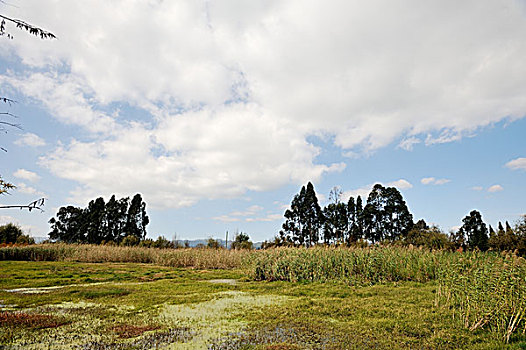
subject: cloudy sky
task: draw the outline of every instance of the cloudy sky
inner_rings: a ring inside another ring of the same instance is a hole
[[[0,94],[18,102],[1,110],[17,115],[23,130],[11,129],[1,134],[0,175],[18,186],[10,195],[0,197],[0,204],[26,203],[42,196],[48,199],[44,213],[1,210],[0,222],[17,222],[34,236],[45,236],[49,229],[47,222],[61,205],[83,205],[97,197],[144,195],[150,217],[149,235],[188,239],[224,236],[225,230],[247,232],[255,240],[269,239],[280,230],[284,210],[301,185],[312,180],[323,205],[332,186],[340,186],[347,196],[366,195],[374,183],[394,185],[401,191],[414,216],[439,225],[445,231],[461,224],[461,219],[473,209],[481,211],[486,222],[495,225],[500,220],[516,221],[526,210],[526,26],[526,0],[411,1],[233,0],[90,0],[11,0],[0,3],[0,13],[35,24],[56,34],[58,40],[41,40],[8,25],[13,41],[0,36]]]

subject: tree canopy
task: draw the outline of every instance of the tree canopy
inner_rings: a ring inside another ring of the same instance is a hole
[[[90,201],[87,208],[82,208],[71,206],[62,207],[58,210],[57,215],[49,220],[51,227],[51,232],[48,234],[51,239],[69,243],[84,243],[99,244],[105,242],[111,242],[120,243],[125,239],[129,244],[132,240],[137,243],[145,238],[146,234],[146,227],[149,223],[149,218],[146,212],[146,206],[140,194],[136,194],[130,202],[128,197],[117,200],[114,194],[106,204],[102,197]]]

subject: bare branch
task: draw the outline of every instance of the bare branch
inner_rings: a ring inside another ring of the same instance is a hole
[[[22,130],[22,129],[21,125],[8,122],[4,121],[0,121],[0,124],[6,125],[12,127],[16,128],[20,130]],[[7,114],[5,113],[0,113],[1,114]]]
[[[44,210],[40,207],[44,206],[45,202],[45,198],[41,198],[37,200],[32,202],[27,205],[14,205],[0,206],[0,209],[10,209],[17,208],[21,210],[23,209],[27,209],[31,212],[33,209],[40,210],[40,212],[44,212]]]
[[[16,103],[16,101],[5,97],[0,97],[0,101],[1,101],[9,105],[11,105],[15,103]]]

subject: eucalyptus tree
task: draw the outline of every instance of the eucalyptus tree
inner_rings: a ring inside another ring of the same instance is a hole
[[[374,243],[384,240],[394,241],[406,236],[413,225],[413,218],[400,192],[395,187],[385,187],[380,184],[376,184],[371,191],[368,197],[367,204],[363,211],[365,237]]]
[[[280,234],[281,237],[292,240],[297,245],[313,246],[319,242],[319,233],[323,223],[323,215],[313,186],[310,181],[305,188],[303,185],[300,192],[293,197],[290,208],[286,210],[284,215],[286,220],[283,224]]]
[[[331,191],[329,197],[331,202],[323,210],[323,239],[325,244],[336,243],[344,243],[347,239],[349,233],[347,216],[348,216],[346,204],[341,202],[342,190],[335,186]]]
[[[459,231],[459,236],[466,237],[467,248],[472,250],[476,248],[482,251],[488,250],[488,231],[486,225],[483,221],[480,212],[476,210],[472,210],[463,220],[463,224]]]

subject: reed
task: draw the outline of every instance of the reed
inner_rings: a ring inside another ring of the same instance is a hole
[[[438,288],[436,296],[436,304],[451,309],[455,318],[465,327],[473,331],[481,328],[485,328],[497,333],[507,343],[513,335],[519,333],[526,334],[526,260],[511,253],[498,254],[492,253],[471,252],[473,253],[465,253],[459,258],[442,267],[438,278]]]
[[[95,263],[112,262],[125,263],[129,262],[138,263],[149,263],[174,267],[186,267],[200,269],[228,269],[244,267],[243,262],[251,252],[245,251],[236,251],[221,249],[164,249],[140,247],[129,247],[94,245],[76,244],[44,244],[42,245],[16,246],[0,248],[0,260],[52,261],[70,261]]]
[[[422,283],[433,281],[437,282],[436,306],[450,309],[456,322],[473,331],[483,328],[495,332],[507,343],[517,333],[526,334],[526,260],[510,253],[502,254],[487,252],[457,252],[435,251],[391,246],[383,247],[351,248],[318,247],[314,248],[277,248],[260,251],[213,249],[166,249],[135,247],[53,244],[0,247],[0,260],[104,262],[121,262],[148,263],[181,268],[210,269],[243,269],[252,280],[303,282],[341,282],[349,284],[364,285],[401,281],[413,281]]]
[[[252,277],[257,280],[282,280],[296,282],[317,282],[340,281],[352,284],[372,284],[393,281],[409,281],[426,282],[435,279],[442,262],[447,259],[453,253],[443,252],[433,252],[417,249],[410,249],[397,247],[343,248],[320,247],[308,249],[298,248],[282,248],[264,251],[254,256],[253,262]]]

